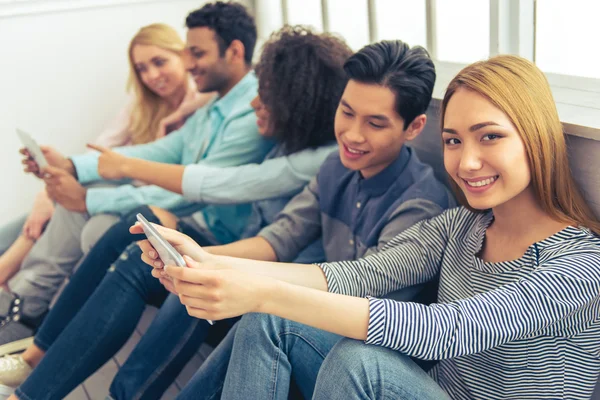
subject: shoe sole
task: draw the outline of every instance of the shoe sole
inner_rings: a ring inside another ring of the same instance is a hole
[[[11,354],[19,353],[25,351],[33,342],[34,336],[15,341],[0,346],[0,357]]]

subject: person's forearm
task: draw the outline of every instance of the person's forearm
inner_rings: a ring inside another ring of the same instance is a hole
[[[360,340],[366,340],[369,322],[369,303],[368,299],[329,293],[280,281],[270,282],[265,285],[264,294],[265,300],[260,308],[259,312],[271,314],[343,336]]]
[[[218,264],[225,265],[231,268],[251,272],[258,275],[267,276],[279,280],[297,285],[322,291],[327,291],[327,282],[324,274],[319,266],[312,264],[303,264],[285,263],[262,261],[223,256],[218,256],[216,260]]]
[[[36,242],[22,235],[20,235],[11,246],[0,257],[0,284],[6,284],[19,270],[22,262]]]
[[[277,256],[272,246],[263,238],[258,236],[247,239],[240,240],[229,244],[209,247],[204,248],[210,253],[216,255],[234,257],[245,259],[267,261],[277,261]]]
[[[122,167],[122,174],[128,178],[142,181],[149,184],[158,186],[175,193],[182,194],[182,182],[185,169],[184,165],[162,163],[133,158],[128,158]]]
[[[324,291],[327,291],[327,284],[325,276],[321,269],[317,265],[286,263],[277,262],[277,256],[269,242],[261,237],[255,237],[239,241],[226,245],[209,247],[205,248],[206,251],[216,256],[215,261],[219,264],[225,265],[235,269],[253,272],[257,274]]]

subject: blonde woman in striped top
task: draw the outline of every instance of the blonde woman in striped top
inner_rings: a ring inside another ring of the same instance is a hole
[[[188,257],[189,268],[166,267],[164,271],[154,270],[154,276],[169,276],[191,316],[215,320],[248,313],[239,324],[223,390],[223,399],[254,398],[254,390],[269,389],[269,398],[280,398],[289,383],[281,372],[291,370],[297,383],[313,382],[312,399],[590,399],[600,367],[600,223],[583,198],[570,173],[565,139],[549,86],[542,72],[529,61],[515,56],[500,56],[465,67],[451,82],[441,105],[441,119],[445,167],[464,206],[421,222],[391,240],[379,253],[355,261],[328,263],[316,266],[264,262],[212,256],[172,231],[162,231]],[[431,280],[438,276],[440,281],[437,303],[428,305],[385,299],[386,293]],[[440,362],[427,374],[410,357]],[[145,241],[145,261],[153,263],[151,248]],[[198,374],[212,373],[201,369]]]

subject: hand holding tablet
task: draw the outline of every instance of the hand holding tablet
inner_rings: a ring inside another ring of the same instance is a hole
[[[40,170],[48,166],[49,165],[40,147],[36,141],[27,133],[17,128],[16,132],[20,139],[22,143],[29,153],[30,157],[36,162]]]

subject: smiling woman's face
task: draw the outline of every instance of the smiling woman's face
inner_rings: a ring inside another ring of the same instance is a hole
[[[140,79],[148,89],[163,98],[169,97],[186,85],[187,79],[187,73],[182,58],[174,52],[152,45],[145,45],[137,44],[132,49],[132,60],[137,73]]]
[[[481,210],[493,208],[513,200],[526,191],[531,190],[531,174],[525,146],[519,134],[507,116],[484,97],[473,91],[461,88],[456,91],[449,100],[444,117],[443,135],[444,149],[444,162],[447,172],[462,190],[470,206]]]

